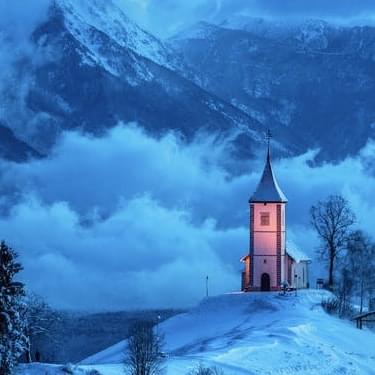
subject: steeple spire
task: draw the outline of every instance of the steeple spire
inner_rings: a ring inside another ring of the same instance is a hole
[[[267,146],[267,157],[266,162],[262,176],[260,181],[255,192],[250,199],[250,202],[265,202],[263,203],[272,202],[281,202],[286,203],[287,199],[278,184],[272,168],[270,152],[271,141],[272,135],[269,129],[266,134]]]
[[[270,129],[268,129],[266,134],[267,146],[267,161],[270,161],[270,145],[272,137],[272,133],[271,133]]]

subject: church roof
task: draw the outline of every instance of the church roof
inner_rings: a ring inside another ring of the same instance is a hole
[[[285,203],[288,201],[286,197],[280,188],[278,184],[272,168],[269,146],[268,147],[267,158],[263,173],[260,181],[254,194],[250,197],[250,202],[281,202]]]
[[[286,251],[289,256],[295,260],[295,262],[299,263],[300,262],[308,262],[312,260],[305,254],[292,242],[288,240],[287,242],[286,240]]]

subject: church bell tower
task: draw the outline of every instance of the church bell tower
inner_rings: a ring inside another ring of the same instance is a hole
[[[268,132],[268,145],[266,161],[263,173],[260,181],[254,193],[249,199],[250,213],[249,233],[250,231],[249,254],[242,258],[245,268],[242,274],[242,291],[273,291],[280,290],[282,284],[286,278],[286,238],[285,213],[287,198],[281,190],[278,184],[274,174],[271,162],[270,149],[270,132]]]

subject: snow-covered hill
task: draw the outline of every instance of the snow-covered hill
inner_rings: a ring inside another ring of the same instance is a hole
[[[352,323],[327,315],[320,306],[321,300],[330,296],[325,291],[300,291],[298,296],[280,296],[276,293],[230,294],[207,299],[188,313],[179,315],[168,320],[159,326],[159,330],[165,333],[166,341],[166,350],[170,356],[168,363],[168,375],[182,375],[201,362],[209,366],[216,366],[222,368],[226,374],[304,374],[308,375],[361,374],[374,374],[375,364],[375,355],[373,350],[375,343],[375,334],[368,330],[358,331]],[[82,362],[81,369],[86,371],[95,368],[105,375],[120,375],[123,370],[121,363],[126,342],[121,342],[116,345],[88,358]],[[30,374],[38,375],[44,372],[30,372],[20,371],[18,375]]]

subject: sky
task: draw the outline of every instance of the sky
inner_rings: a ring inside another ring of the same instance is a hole
[[[214,22],[220,22],[233,15],[244,15],[284,20],[299,20],[305,18],[316,18],[342,22],[363,22],[363,20],[372,20],[375,14],[375,3],[371,0],[282,0],[184,0],[116,0],[119,5],[123,6],[127,13],[145,28],[161,36],[168,36],[196,22],[203,20]]]
[[[214,143],[209,137],[201,135],[188,144],[172,133],[160,138],[153,138],[134,124],[120,124],[101,138],[88,137],[76,132],[65,133],[49,157],[29,163],[17,164],[2,161],[0,165],[2,191],[14,191],[11,195],[2,194],[2,204],[8,204],[10,210],[0,218],[0,233],[6,233],[6,240],[19,252],[24,268],[22,277],[29,289],[43,296],[54,306],[66,309],[91,310],[112,310],[167,307],[189,307],[205,296],[205,279],[208,274],[210,294],[216,294],[239,290],[241,265],[239,259],[248,252],[248,199],[255,188],[263,168],[264,159],[246,161],[248,168],[246,173],[234,176],[222,167],[222,161],[231,159],[227,145]],[[330,194],[339,193],[346,196],[359,218],[357,225],[371,233],[372,219],[375,215],[375,202],[373,195],[375,180],[366,167],[375,156],[375,145],[371,143],[355,158],[349,158],[337,164],[325,164],[311,169],[310,162],[318,151],[310,151],[304,155],[274,162],[274,166],[280,185],[289,199],[287,212],[288,238],[313,258],[319,243],[309,223],[309,212],[310,205]],[[322,269],[316,259],[314,268]],[[322,275],[314,271],[313,277]]]

